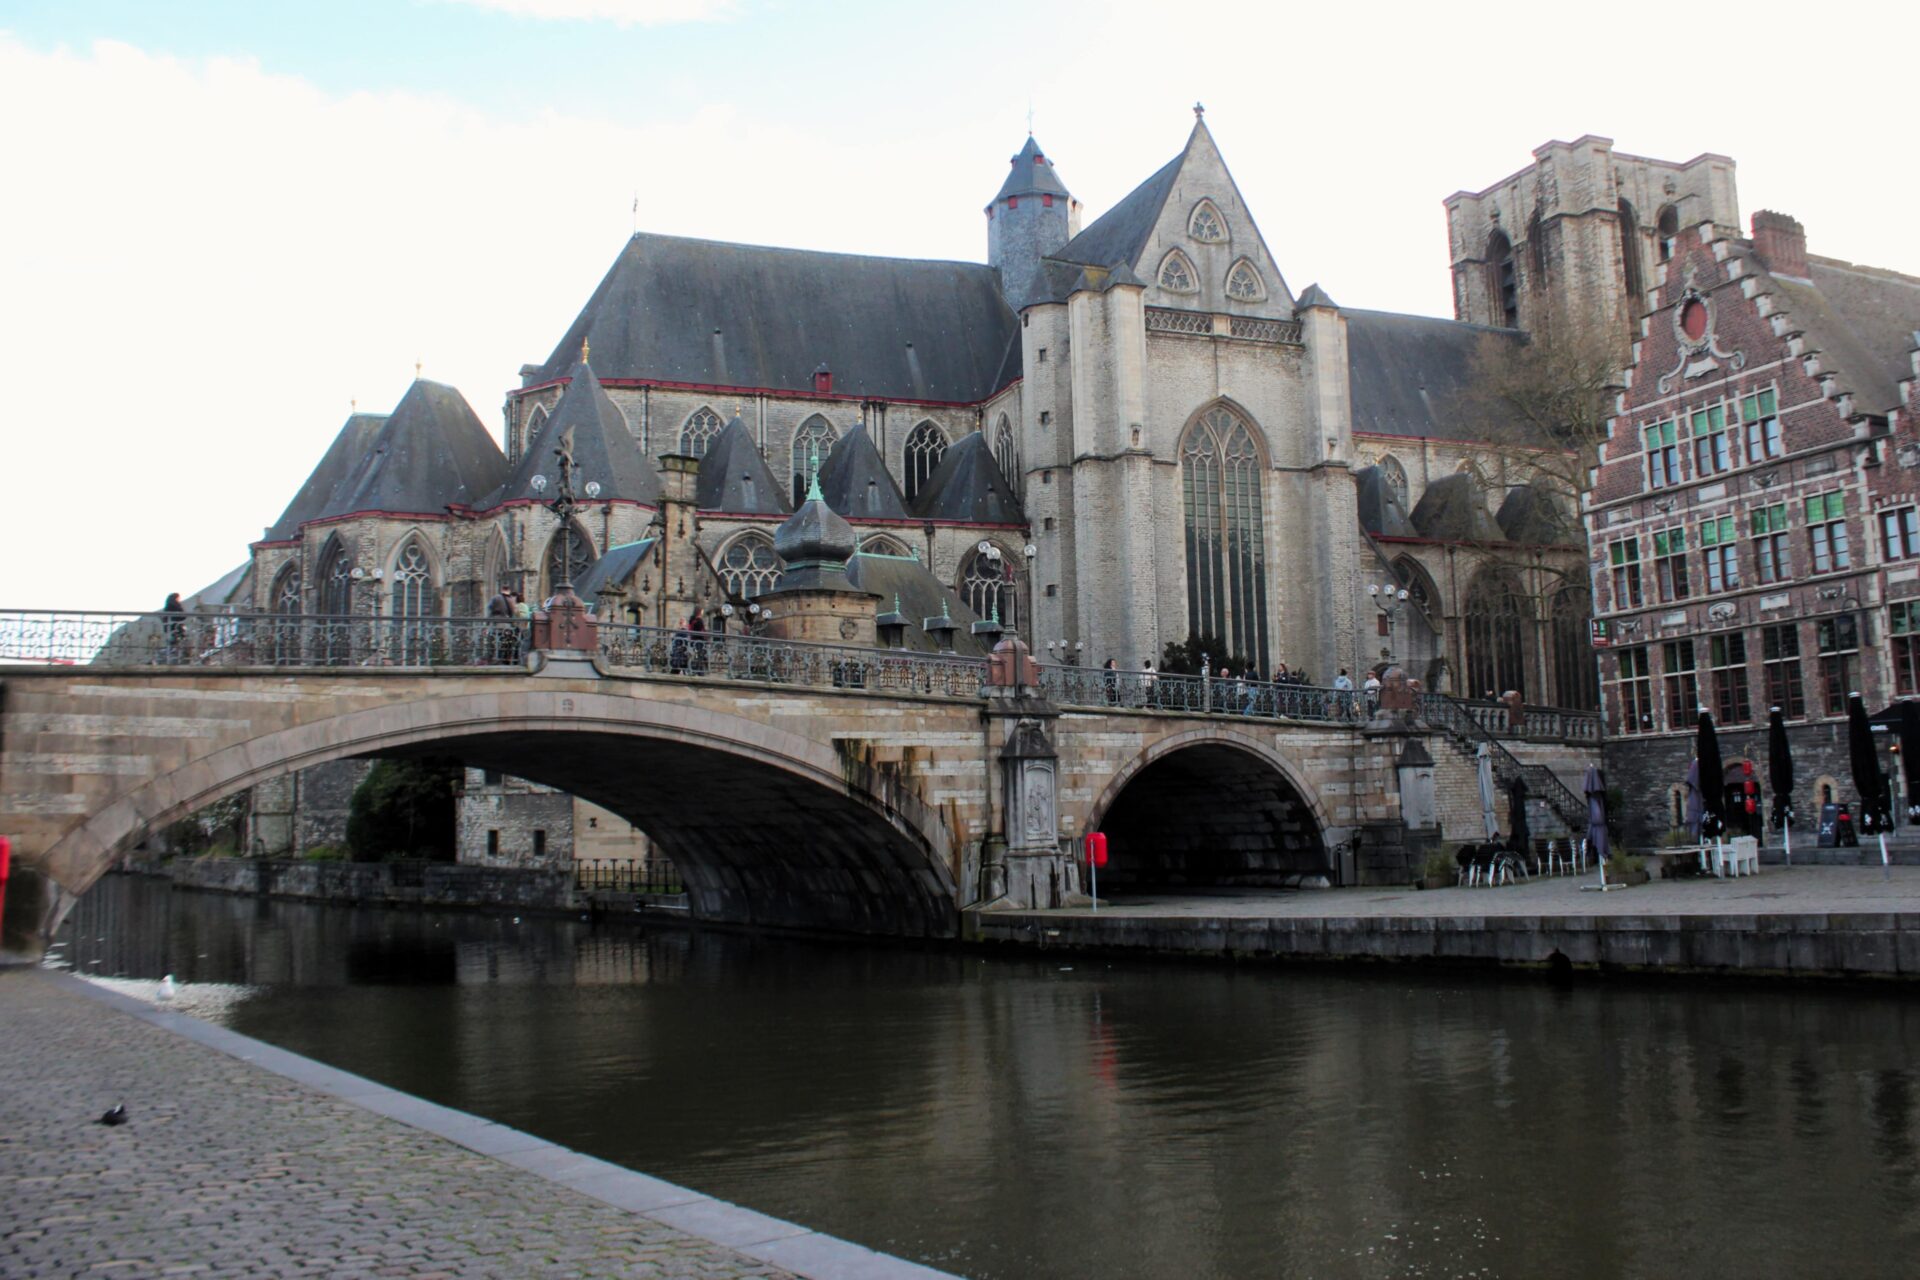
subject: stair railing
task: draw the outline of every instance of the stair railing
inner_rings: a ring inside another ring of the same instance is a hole
[[[1587,820],[1587,805],[1584,798],[1577,796],[1548,767],[1521,762],[1465,707],[1449,695],[1428,690],[1419,695],[1419,714],[1426,723],[1445,732],[1456,740],[1476,747],[1483,742],[1490,746],[1496,774],[1506,783],[1517,777],[1529,784],[1530,794],[1539,796],[1575,834],[1584,832]]]

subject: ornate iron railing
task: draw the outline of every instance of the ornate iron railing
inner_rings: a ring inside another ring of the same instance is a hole
[[[809,643],[730,633],[697,632],[605,623],[599,629],[602,659],[610,668],[654,674],[833,688],[907,695],[979,698],[984,688],[988,668],[984,660],[955,655]]]
[[[224,613],[123,613],[48,611],[0,611],[0,662],[50,665],[240,667],[486,667],[519,665],[526,650],[529,622],[519,619],[423,617],[367,617]]]
[[[685,893],[685,887],[679,871],[672,861],[665,859],[633,858],[629,859],[579,859],[574,864],[574,885],[577,890],[588,892],[611,892],[671,895]]]
[[[1062,705],[1172,711],[1260,718],[1354,723],[1364,721],[1370,711],[1362,693],[1297,684],[1253,681],[1238,678],[1094,669],[1068,665],[1040,664],[1040,690],[1045,696]]]

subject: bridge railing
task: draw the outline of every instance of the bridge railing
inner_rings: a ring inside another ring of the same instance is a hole
[[[609,668],[643,673],[858,690],[886,693],[979,698],[984,688],[988,668],[984,660],[952,655],[812,643],[730,633],[697,632],[602,622],[599,631],[602,659]]]
[[[180,666],[193,667],[478,667],[518,665],[526,650],[530,623],[520,619],[421,617],[364,617],[231,613],[120,613],[65,611],[0,611],[0,663],[134,667]]]
[[[1227,677],[1094,669],[1068,665],[1040,664],[1042,692],[1057,704],[1079,706],[1103,706],[1257,718],[1326,721],[1348,723],[1365,721],[1370,709],[1363,693],[1298,684],[1256,681]]]

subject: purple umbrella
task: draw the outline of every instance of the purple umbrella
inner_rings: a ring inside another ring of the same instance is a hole
[[[1791,867],[1791,821],[1793,814],[1791,796],[1794,784],[1793,762],[1782,711],[1779,707],[1772,707],[1769,716],[1769,781],[1773,796],[1773,817],[1782,830],[1787,865]]]

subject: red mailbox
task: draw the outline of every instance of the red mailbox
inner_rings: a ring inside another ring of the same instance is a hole
[[[1095,869],[1104,868],[1108,861],[1107,837],[1104,832],[1089,832],[1085,837],[1085,854],[1088,864]]]

